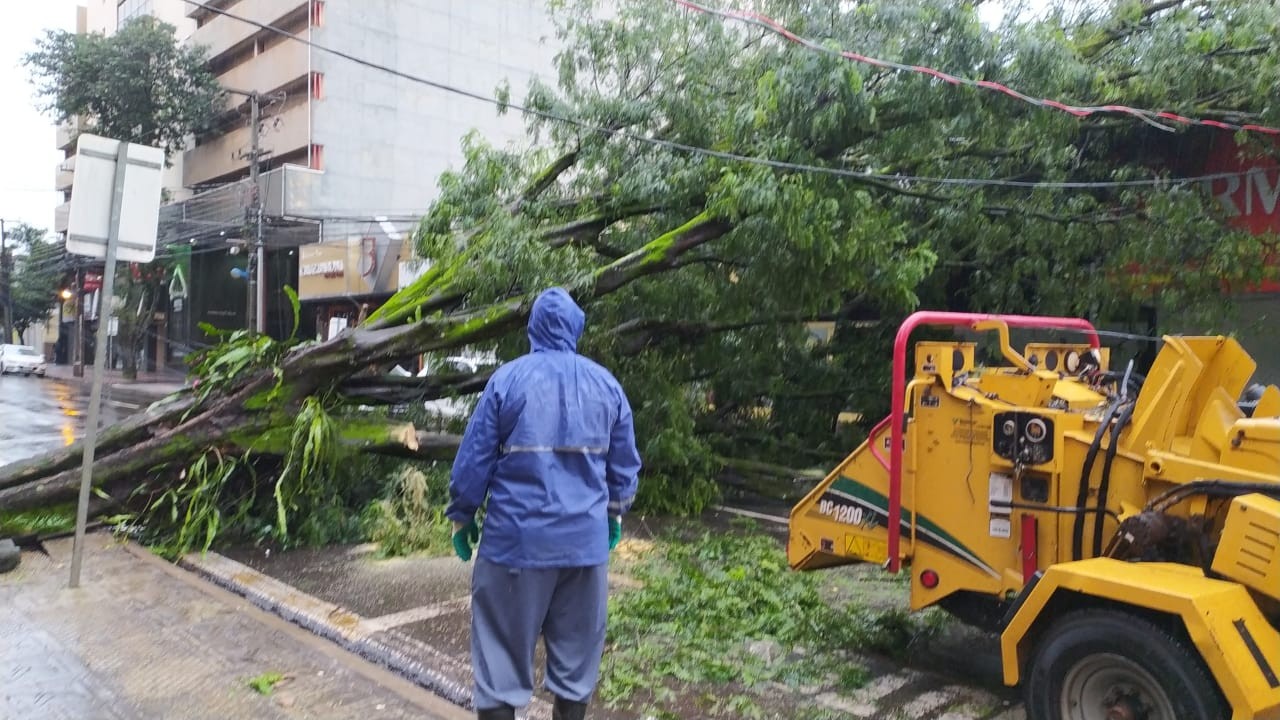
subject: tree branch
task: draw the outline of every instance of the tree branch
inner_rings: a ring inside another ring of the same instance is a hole
[[[1144,6],[1139,17],[1136,21],[1130,21],[1103,31],[1102,35],[1080,48],[1080,55],[1086,59],[1091,59],[1111,45],[1132,35],[1144,27],[1149,19],[1160,12],[1187,4],[1190,0],[1164,0],[1160,2],[1155,2]],[[1202,1],[1192,3],[1193,6],[1204,6],[1206,2]]]
[[[553,248],[557,248],[583,241],[603,256],[615,260],[624,256],[626,252],[600,240],[599,235],[611,225],[624,220],[647,215],[672,208],[661,206],[647,205],[619,209],[544,230],[540,236]]]
[[[349,378],[338,387],[338,392],[349,401],[365,404],[395,405],[477,393],[483,390],[493,372],[489,371],[473,374],[453,374],[422,377],[405,377],[389,376]]]
[[[539,173],[509,209],[512,214],[520,212],[526,204],[536,199],[544,192],[566,171],[575,164],[579,156],[580,150],[576,148],[560,156],[549,166]]]
[[[639,318],[627,321],[609,330],[607,334],[622,337],[622,350],[629,354],[634,354],[662,340],[675,340],[681,342],[692,342],[716,334],[763,327],[838,319],[839,313],[815,314],[795,312],[725,323],[693,322],[652,318]]]

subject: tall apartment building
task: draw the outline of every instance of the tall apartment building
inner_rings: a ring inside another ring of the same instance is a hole
[[[422,210],[434,196],[437,174],[462,159],[457,142],[471,128],[500,143],[523,134],[519,118],[498,118],[492,106],[445,93],[336,56],[198,6],[189,6],[188,15],[197,25],[189,41],[207,48],[210,66],[226,88],[269,95],[262,138],[269,168],[288,164],[321,172],[320,179],[286,185],[286,211]],[[553,32],[543,0],[402,0],[375,3],[315,0],[213,0],[206,4],[382,65],[489,95],[506,78],[519,94],[534,73],[551,70]],[[189,186],[208,186],[245,176],[250,129],[240,122],[199,138],[184,159],[184,183]],[[244,97],[232,95],[227,108],[243,111]]]
[[[258,236],[251,208],[261,201],[269,331],[285,333],[292,314],[278,290],[287,284],[299,289],[308,305],[307,333],[336,316],[352,316],[397,288],[399,262],[408,256],[412,228],[437,194],[438,175],[463,163],[461,140],[472,129],[497,146],[524,138],[523,123],[517,113],[499,117],[492,105],[439,90],[334,55],[217,11],[260,23],[375,63],[489,96],[505,80],[519,98],[535,74],[551,78],[556,39],[545,0],[206,0],[203,6],[182,0],[82,0],[76,23],[80,32],[111,33],[133,17],[147,13],[177,27],[180,40],[205,47],[209,67],[229,92],[223,114],[179,156],[170,157],[164,186],[172,202],[161,209],[160,242],[172,254],[191,253],[183,262],[177,301],[169,309],[168,331],[180,355],[184,345],[200,341],[196,325],[204,321],[220,327],[244,327],[249,304],[243,275],[231,276],[234,269],[248,270],[243,243]],[[58,145],[67,158],[57,169],[57,183],[69,202],[78,124],[70,122],[58,131]],[[261,97],[258,154],[261,175],[256,190],[249,182],[253,145],[249,93]],[[56,228],[65,231],[68,204],[58,208]]]
[[[286,283],[298,289],[309,310],[303,315],[307,333],[324,329],[335,315],[355,320],[362,304],[375,303],[397,289],[399,261],[407,257],[413,226],[436,196],[438,175],[462,164],[461,139],[473,129],[498,146],[524,137],[523,122],[517,115],[498,117],[495,106],[438,90],[321,50],[338,50],[374,63],[490,96],[504,80],[519,97],[535,74],[550,78],[554,52],[554,31],[544,0],[397,0],[393,2],[354,2],[347,0],[211,0],[203,7],[187,4],[186,15],[195,25],[188,42],[206,47],[210,67],[229,91],[226,110],[214,130],[198,137],[182,159],[183,183],[197,194],[162,213],[162,241],[208,249],[246,232],[244,213],[255,193],[248,185],[253,134],[247,93],[260,96],[259,142],[262,174],[257,190],[264,208],[263,242],[267,247],[268,328],[283,332],[292,315],[277,289]],[[221,287],[205,294],[193,290],[192,319],[226,327],[242,324],[245,300],[230,271],[245,264],[242,256],[193,253],[192,276]],[[315,42],[313,47],[215,10],[217,9]]]

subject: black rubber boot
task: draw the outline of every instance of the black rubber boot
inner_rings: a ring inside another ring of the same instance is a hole
[[[586,716],[587,703],[570,701],[556,696],[553,709],[553,720],[584,720]]]
[[[515,708],[504,705],[496,708],[483,709],[477,711],[477,716],[478,720],[515,720]]]

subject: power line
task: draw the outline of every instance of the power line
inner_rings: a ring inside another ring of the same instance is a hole
[[[744,23],[763,28],[810,50],[885,69],[930,76],[956,86],[964,86],[1001,93],[1037,107],[1054,109],[1082,118],[1097,114],[1118,114],[1129,115],[1160,129],[1172,132],[1172,128],[1157,121],[1163,120],[1186,125],[1202,126],[1231,131],[1246,131],[1280,136],[1280,128],[1251,124],[1240,124],[1182,116],[1171,112],[1137,108],[1113,104],[1098,106],[1077,106],[1050,99],[1033,97],[996,82],[965,78],[925,66],[905,64],[873,58],[849,51],[830,48],[814,40],[797,35],[771,17],[751,11],[724,10],[701,5],[691,0],[671,0],[676,4],[696,12]]]
[[[570,125],[582,130],[664,148],[687,154],[762,166],[780,170],[830,175],[870,183],[912,183],[975,187],[980,186],[1049,189],[1095,189],[1137,187],[1168,187],[1247,175],[1249,171],[1228,172],[1186,177],[1155,177],[1141,180],[1107,181],[1019,181],[989,178],[949,178],[860,172],[846,169],[805,164],[715,150],[660,138],[637,134],[623,129],[609,128],[495,98],[410,73],[334,49],[268,24],[253,20],[197,0],[183,0],[189,4],[259,28],[354,63],[449,93],[458,95],[499,107],[512,109],[547,120]]]

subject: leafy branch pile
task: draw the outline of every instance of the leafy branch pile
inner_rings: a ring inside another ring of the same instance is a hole
[[[482,390],[488,374],[396,379],[386,369],[416,356],[478,347],[508,360],[524,350],[523,328],[533,296],[551,284],[566,286],[587,310],[590,324],[580,349],[616,371],[633,401],[645,467],[641,506],[696,512],[716,495],[710,478],[727,465],[788,476],[797,467],[827,466],[850,446],[833,428],[837,413],[850,410],[873,422],[885,410],[889,339],[898,318],[915,307],[1064,314],[1123,320],[1142,305],[1177,308],[1181,319],[1222,308],[1222,285],[1259,279],[1266,249],[1262,241],[1226,230],[1209,195],[1191,185],[1056,190],[980,185],[963,189],[790,171],[671,150],[635,140],[637,136],[795,163],[903,176],[1002,178],[1023,181],[1108,182],[1197,169],[1171,159],[1198,156],[1226,136],[1206,128],[1169,133],[1128,118],[1078,119],[1014,101],[797,48],[764,30],[687,14],[671,3],[625,0],[605,14],[587,0],[556,2],[562,42],[554,85],[531,85],[526,106],[626,135],[529,116],[527,147],[499,149],[471,137],[462,169],[445,175],[414,241],[432,269],[359,325],[324,343],[275,344],[248,336],[232,337],[196,362],[201,385],[103,433],[95,476],[103,494],[120,505],[142,496],[171,521],[165,534],[197,547],[236,524],[245,502],[280,535],[296,536],[314,514],[335,512],[321,499],[353,492],[346,475],[326,469],[367,453],[433,461],[450,457],[457,436],[425,431],[389,409]],[[835,3],[814,0],[761,0],[756,8],[831,46],[998,81],[1035,95],[1094,105],[1119,103],[1279,125],[1280,52],[1274,47],[1280,7],[1248,0],[1140,2],[1125,0],[984,28],[972,3],[935,0]],[[38,507],[74,498],[79,447],[73,446],[0,472],[0,508]],[[815,345],[806,329],[809,323],[831,323],[833,342]]]
[[[600,695],[608,704],[651,704],[657,712],[674,712],[676,705],[705,692],[720,699],[701,709],[714,714],[731,711],[732,716],[749,716],[761,706],[797,700],[810,701],[819,689],[853,690],[865,682],[866,672],[857,654],[873,653],[899,656],[937,630],[935,615],[910,615],[899,610],[878,611],[859,606],[841,607],[824,599],[820,590],[823,576],[788,572],[784,554],[777,540],[753,530],[748,522],[735,532],[682,539],[668,537],[655,544],[656,551],[629,572],[642,586],[613,596]]]

